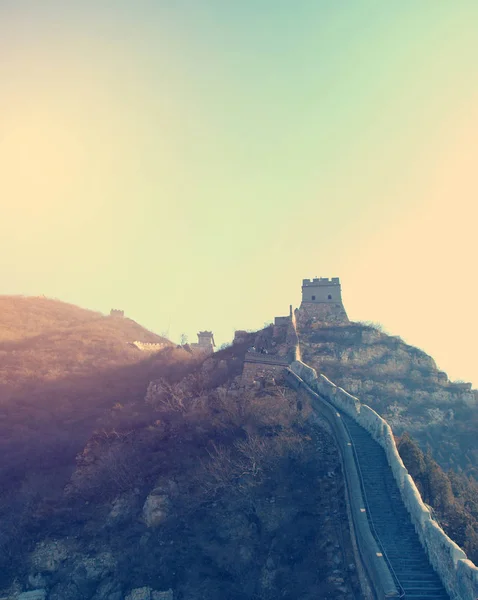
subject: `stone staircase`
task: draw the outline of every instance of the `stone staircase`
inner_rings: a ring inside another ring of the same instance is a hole
[[[438,576],[433,569],[415,531],[403,502],[383,449],[365,429],[344,413],[340,413],[352,441],[363,484],[363,492],[367,504],[366,508],[373,533],[383,550],[396,577],[403,598],[417,600],[445,600],[449,597]]]

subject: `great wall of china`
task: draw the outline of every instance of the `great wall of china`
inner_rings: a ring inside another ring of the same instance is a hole
[[[368,406],[301,361],[298,325],[323,323],[329,325],[349,324],[349,320],[342,302],[339,278],[303,279],[301,306],[293,312],[291,305],[289,315],[276,317],[268,335],[259,336],[255,346],[248,349],[245,355],[241,384],[248,386],[261,379],[283,376],[290,386],[309,399],[318,426],[325,426],[333,436],[340,453],[346,485],[350,529],[355,540],[356,558],[365,576],[364,597],[370,597],[370,588],[377,599],[387,598],[478,600],[478,569],[466,556],[465,552],[445,534],[423,501],[399,454],[390,425]],[[213,332],[199,332],[198,344],[191,344],[191,349],[210,354],[214,352]],[[167,344],[132,342],[139,350],[153,352],[163,349]],[[241,343],[246,332],[236,331],[234,343]],[[123,317],[122,311],[114,310],[112,316]]]
[[[303,280],[301,306],[286,317],[276,317],[270,339],[271,351],[265,347],[249,349],[245,357],[242,379],[243,385],[248,385],[263,377],[273,377],[284,373],[288,384],[309,399],[319,426],[325,426],[333,435],[341,456],[346,485],[350,529],[356,542],[357,560],[366,576],[367,582],[364,586],[364,597],[370,597],[370,587],[375,598],[394,598],[472,600],[478,600],[478,568],[467,558],[465,553],[443,530],[433,518],[429,507],[425,505],[413,480],[400,457],[390,425],[372,409],[301,361],[297,323],[318,322],[335,325],[349,323],[342,303],[339,278],[311,280]]]

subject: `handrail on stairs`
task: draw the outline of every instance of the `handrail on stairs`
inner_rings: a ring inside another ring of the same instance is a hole
[[[344,419],[341,420],[348,434],[358,474],[363,497],[365,505],[367,518],[373,535],[378,545],[390,571],[400,593],[399,598],[405,598],[406,594],[393,568],[384,548],[379,536],[376,530],[372,515],[370,511],[366,492],[362,473],[354,441],[353,440],[348,427]],[[317,395],[326,402],[329,402],[319,394]]]

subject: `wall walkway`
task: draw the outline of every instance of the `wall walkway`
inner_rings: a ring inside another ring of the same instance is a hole
[[[454,600],[478,600],[478,568],[466,558],[465,553],[450,539],[433,519],[429,510],[423,502],[414,482],[400,458],[390,425],[374,411],[315,371],[300,361],[296,361],[290,367],[291,371],[307,390],[313,401],[314,409],[323,411],[322,406],[326,404],[336,409],[336,416],[343,424],[335,431],[342,437],[341,446],[353,449],[355,461],[360,475],[360,485],[367,506],[358,507],[361,514],[368,515],[368,524],[376,543],[383,550],[378,555],[384,555],[386,565],[396,587],[396,595],[416,600],[444,599],[450,597]],[[363,560],[379,598],[390,597],[391,589],[387,591],[386,576],[381,569],[377,570],[373,557],[362,542],[364,524],[355,514],[354,521],[358,543]],[[355,492],[351,481],[349,491],[353,498]],[[346,468],[349,461],[344,461]]]

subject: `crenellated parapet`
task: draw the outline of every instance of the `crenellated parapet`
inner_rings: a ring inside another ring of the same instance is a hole
[[[150,353],[158,352],[162,350],[167,347],[171,346],[171,344],[167,342],[163,343],[159,342],[147,342],[135,341],[131,344],[138,349],[144,352],[152,352]]]
[[[326,278],[322,278],[307,279],[303,279],[303,284],[302,282],[303,287],[306,286],[321,286],[340,285],[340,280],[338,277]]]

